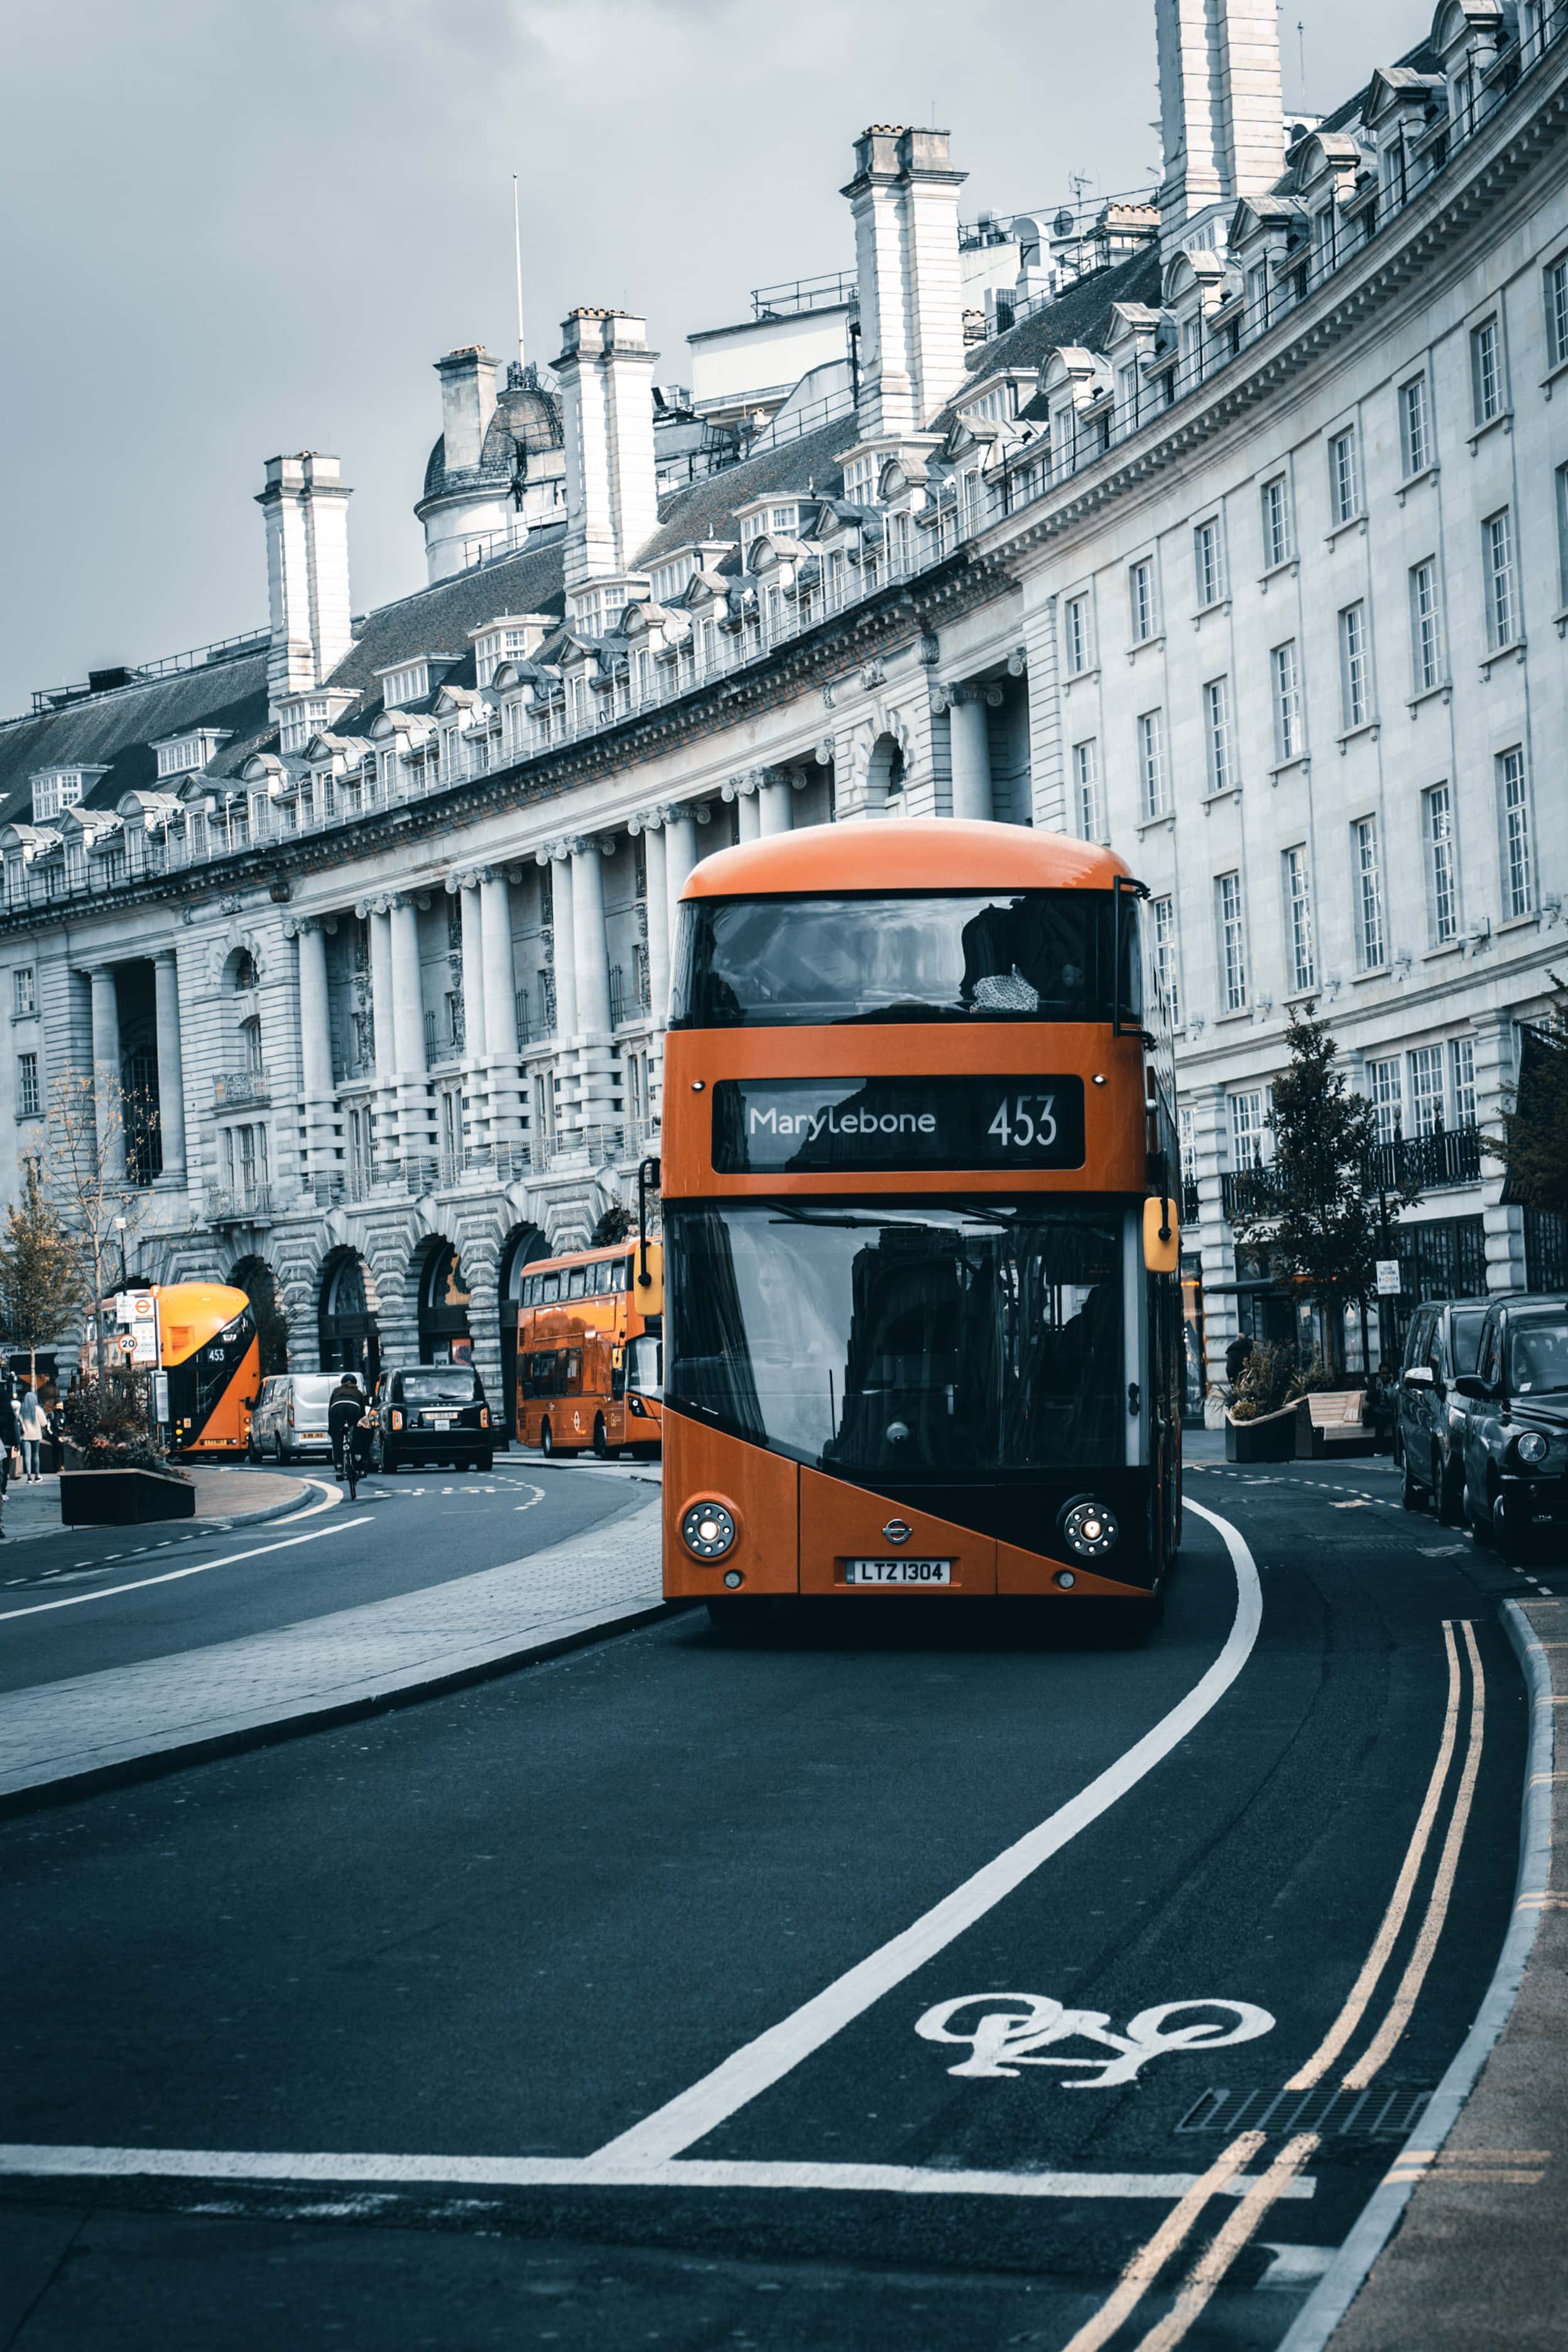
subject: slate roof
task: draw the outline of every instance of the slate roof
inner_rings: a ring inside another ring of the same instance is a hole
[[[942,431],[950,424],[960,402],[969,399],[977,385],[1006,369],[1039,369],[1054,349],[1067,345],[1102,350],[1115,304],[1134,302],[1160,307],[1162,267],[1157,248],[1152,244],[1147,249],[1080,278],[1054,301],[1043,306],[1011,329],[979,346],[968,358],[969,382],[928,430]]]
[[[327,681],[331,687],[355,687],[370,698],[352,718],[356,733],[366,713],[381,707],[376,671],[427,653],[468,656],[449,682],[471,685],[473,675],[468,633],[504,613],[563,614],[563,557],[564,524],[531,535],[530,544],[514,554],[458,574],[370,613],[358,624],[355,643]]]
[[[639,553],[637,568],[643,570],[670,550],[703,539],[739,539],[733,511],[752,499],[775,492],[782,496],[807,494],[809,484],[819,499],[842,494],[843,470],[835,460],[858,438],[858,428],[852,412],[777,448],[766,450],[674,492],[660,506],[660,527]]]
[[[109,768],[83,805],[110,809],[128,790],[153,788],[157,778],[152,742],[205,727],[231,734],[216,765],[229,775],[268,740],[266,651],[124,688],[0,728],[0,824],[26,820],[30,810],[30,776],[39,769],[84,764]]]

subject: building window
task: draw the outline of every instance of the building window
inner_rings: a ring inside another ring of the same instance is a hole
[[[1152,949],[1156,992],[1166,1006],[1172,1028],[1181,1027],[1179,966],[1173,897],[1167,895],[1156,898],[1152,903]]]
[[[1129,576],[1132,642],[1136,644],[1147,643],[1155,635],[1157,626],[1153,565],[1152,558],[1145,558],[1131,566]]]
[[[1272,1133],[1268,1125],[1268,1096],[1267,1088],[1253,1088],[1237,1092],[1227,1097],[1233,1168],[1241,1171],[1264,1164],[1266,1150],[1271,1160]]]
[[[1104,841],[1106,834],[1097,741],[1090,740],[1073,746],[1073,770],[1080,831],[1083,839],[1098,842]]]
[[[1444,1049],[1439,1044],[1413,1049],[1407,1054],[1411,1132],[1419,1138],[1442,1131],[1445,1125],[1445,1085]]]
[[[1291,992],[1306,992],[1316,987],[1315,945],[1309,859],[1304,844],[1284,851],[1284,876]]]
[[[1568,363],[1568,257],[1563,257],[1548,266],[1545,274],[1545,307],[1549,365],[1554,369]]]
[[[23,1018],[34,1015],[37,1010],[36,972],[32,965],[15,968],[13,974],[13,1009],[15,1017]]]
[[[1091,647],[1089,597],[1085,593],[1068,599],[1064,611],[1067,667],[1069,676],[1082,675],[1090,666]]]
[[[1473,1037],[1462,1036],[1449,1040],[1449,1067],[1453,1126],[1472,1128],[1476,1122],[1475,1047]]]
[[[384,707],[388,709],[403,707],[423,698],[429,691],[427,662],[420,661],[389,671],[384,675],[382,681]]]
[[[1272,570],[1289,561],[1293,553],[1287,477],[1279,475],[1264,484],[1261,493],[1265,570]]]
[[[1409,573],[1413,678],[1416,694],[1434,690],[1443,680],[1443,652],[1436,558],[1428,558],[1412,568]]]
[[[1232,752],[1230,692],[1227,676],[1206,682],[1203,689],[1205,730],[1209,791],[1215,794],[1231,788],[1235,780]]]
[[[1503,847],[1503,895],[1508,920],[1522,918],[1534,910],[1533,855],[1526,771],[1522,747],[1512,747],[1498,756],[1495,763]]]
[[[20,1053],[16,1057],[16,1117],[26,1118],[38,1118],[41,1114],[38,1070],[38,1056],[36,1051]]]
[[[1273,648],[1270,656],[1277,763],[1282,765],[1301,757],[1303,740],[1302,731],[1298,648],[1295,640]]]
[[[1458,937],[1458,889],[1451,791],[1446,782],[1423,793],[1423,832],[1426,867],[1430,942],[1436,946],[1446,945]]]
[[[40,823],[52,819],[68,808],[79,804],[83,797],[83,775],[79,768],[39,772],[32,777],[32,814],[34,822]]]
[[[1342,683],[1342,716],[1343,728],[1347,732],[1367,724],[1370,714],[1367,620],[1365,604],[1359,602],[1340,613],[1340,644]]]
[[[1158,709],[1141,715],[1137,721],[1139,764],[1144,815],[1149,819],[1158,818],[1168,813],[1170,803],[1163,711]]]
[[[1359,963],[1363,971],[1380,968],[1386,961],[1379,835],[1376,817],[1368,817],[1352,824],[1357,903]]]
[[[1267,263],[1259,263],[1249,268],[1247,277],[1247,303],[1249,327],[1254,331],[1260,331],[1268,325],[1269,306],[1268,270]]]
[[[1489,645],[1494,652],[1514,645],[1519,634],[1511,515],[1507,508],[1483,523],[1483,540],[1486,576]]]
[[[1336,213],[1331,199],[1330,205],[1313,215],[1311,225],[1314,278],[1320,278],[1331,271],[1336,262]]]
[[[1494,315],[1472,331],[1470,341],[1474,422],[1479,429],[1495,420],[1502,412],[1504,400],[1500,320]]]
[[[1194,554],[1196,594],[1199,609],[1205,608],[1220,601],[1225,593],[1224,569],[1219,520],[1216,516],[1200,523],[1194,528]]]
[[[1366,1065],[1367,1094],[1373,1108],[1375,1139],[1379,1145],[1393,1144],[1403,1133],[1403,1101],[1401,1064],[1396,1056],[1384,1059],[1369,1060]]]
[[[1247,983],[1242,894],[1239,872],[1233,871],[1216,877],[1216,902],[1223,1003],[1227,1013],[1237,1013],[1247,1009]]]
[[[1331,498],[1332,518],[1336,528],[1357,518],[1361,511],[1361,489],[1356,434],[1354,427],[1349,427],[1330,441]]]
[[[1423,373],[1401,386],[1399,396],[1403,472],[1406,478],[1423,473],[1430,463],[1430,442],[1426,378]]]

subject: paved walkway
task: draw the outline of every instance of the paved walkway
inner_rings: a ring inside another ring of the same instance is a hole
[[[595,1530],[509,1564],[430,1588],[224,1643],[47,1685],[0,1699],[0,1801],[25,1801],[30,1793],[131,1777],[152,1758],[163,1764],[256,1744],[273,1727],[295,1729],[365,1712],[408,1694],[458,1684],[574,1643],[599,1629],[661,1610],[660,1506],[654,1501]]]
[[[201,1466],[191,1473],[196,1490],[195,1519],[240,1525],[279,1515],[289,1507],[320,1498],[320,1487],[303,1485],[300,1478],[271,1472]],[[11,1479],[6,1491],[0,1522],[6,1542],[61,1534],[58,1474],[46,1473],[35,1486]]]

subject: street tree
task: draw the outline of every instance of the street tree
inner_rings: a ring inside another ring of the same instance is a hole
[[[629,1210],[621,1203],[613,1203],[604,1211],[597,1221],[591,1235],[589,1246],[593,1248],[608,1247],[628,1238],[634,1231],[635,1222]]]
[[[124,1276],[126,1250],[145,1202],[142,1189],[126,1183],[127,1163],[144,1155],[156,1124],[156,1109],[142,1090],[130,1087],[101,1065],[95,1072],[68,1066],[57,1074],[50,1087],[47,1118],[49,1190],[66,1241],[76,1253],[85,1293],[94,1310],[98,1377],[102,1383],[109,1376],[108,1353],[101,1304],[110,1280]]]
[[[1511,1106],[1503,1112],[1501,1135],[1484,1138],[1484,1149],[1507,1167],[1510,1196],[1527,1207],[1568,1217],[1568,986],[1552,974],[1556,992],[1544,1020],[1531,1023],[1526,1029],[1518,1085],[1513,1089]]]
[[[1375,1114],[1372,1104],[1352,1089],[1339,1063],[1335,1041],[1313,1004],[1291,1007],[1288,1034],[1289,1065],[1274,1084],[1269,1123],[1276,1152],[1267,1188],[1256,1186],[1238,1210],[1234,1227],[1238,1243],[1264,1247],[1322,1312],[1325,1363],[1333,1374],[1344,1370],[1344,1309],[1365,1299],[1373,1284],[1382,1239],[1380,1201],[1366,1181],[1376,1149]],[[1382,1196],[1404,1207],[1417,1197],[1417,1189],[1398,1169]]]
[[[89,1292],[81,1252],[63,1227],[58,1209],[46,1195],[37,1157],[30,1155],[24,1160],[22,1198],[8,1209],[5,1236],[0,1241],[0,1321],[15,1344],[29,1352],[29,1385],[36,1390],[37,1348],[58,1338],[84,1304]]]

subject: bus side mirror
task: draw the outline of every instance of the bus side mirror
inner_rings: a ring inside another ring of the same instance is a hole
[[[1180,1270],[1180,1234],[1175,1200],[1170,1195],[1156,1195],[1145,1200],[1143,1206],[1142,1241],[1145,1267],[1150,1274],[1173,1275]]]

